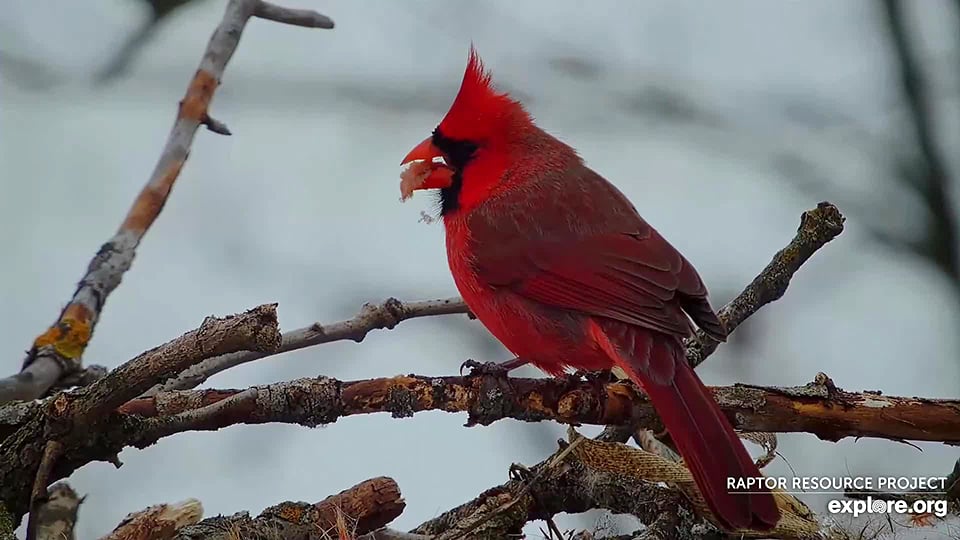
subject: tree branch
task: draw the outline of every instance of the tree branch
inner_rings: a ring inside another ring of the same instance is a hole
[[[5,439],[0,447],[0,500],[7,504],[7,509],[19,519],[27,503],[36,498],[41,480],[45,491],[48,479],[55,480],[67,476],[82,463],[75,462],[75,450],[85,447],[103,435],[99,430],[109,425],[110,415],[117,407],[161,380],[202,359],[238,350],[269,350],[279,345],[280,338],[275,305],[263,305],[241,314],[220,319],[209,317],[200,328],[157,348],[153,349],[122,365],[89,387],[58,395],[41,403],[13,404],[14,413],[9,416],[0,413],[0,419],[27,418],[23,425]],[[92,458],[117,462],[115,450]]]
[[[52,474],[60,479],[90,461],[108,459],[126,446],[147,447],[163,437],[183,430],[213,430],[240,423],[284,422],[312,426],[329,423],[346,416],[384,411],[403,418],[423,409],[470,413],[469,423],[487,423],[507,417],[530,421],[551,419],[567,423],[630,423],[659,429],[657,413],[642,392],[630,384],[574,379],[511,379],[480,375],[460,377],[427,377],[405,376],[343,383],[329,378],[306,379],[239,390],[200,390],[169,392],[128,402],[98,425],[98,430],[85,437],[68,438],[69,448]],[[733,425],[741,430],[770,432],[807,431],[827,440],[864,436],[960,443],[960,400],[891,397],[869,392],[857,393],[842,391],[821,373],[815,382],[801,387],[779,388],[740,385],[710,388]],[[5,440],[3,464],[31,452],[17,449],[35,448],[37,439],[42,440],[43,425],[32,419],[12,439]],[[3,499],[15,513],[21,487],[2,486]],[[1,475],[8,482],[29,484],[30,477],[18,469]]]
[[[285,24],[310,28],[334,29],[334,21],[328,17],[311,10],[286,8],[277,6],[265,1],[259,1],[255,8],[253,14],[256,17]]]
[[[729,537],[699,516],[710,515],[688,471],[682,466],[641,450],[621,444],[595,441],[579,436],[570,428],[569,445],[562,443],[559,451],[530,469],[520,468],[523,473],[506,483],[488,490],[475,499],[418,526],[412,533],[431,535],[437,540],[462,539],[469,528],[470,539],[501,539],[520,532],[524,524],[530,521],[549,518],[560,513],[578,513],[597,508],[634,515],[646,524],[660,524],[668,539],[724,539]],[[776,499],[783,515],[775,530],[764,533],[745,531],[737,533],[735,537],[794,538],[831,538],[830,534],[819,535],[824,531],[808,508],[790,495],[777,492]],[[568,452],[561,465],[557,458]],[[663,516],[671,516],[672,520],[662,520]]]
[[[304,539],[322,537],[325,532],[332,538],[343,537],[337,535],[337,531],[344,531],[352,537],[360,536],[384,527],[400,515],[405,507],[398,485],[392,478],[378,477],[363,482],[316,504],[297,502],[287,502],[265,509],[256,519],[243,512],[229,516],[213,517],[179,530],[176,539],[181,540],[233,540],[239,538],[267,538]]]
[[[79,497],[75,491],[65,482],[57,482],[49,488],[46,500],[40,506],[36,514],[37,530],[37,540],[75,540],[74,532],[79,508],[86,497]]]
[[[644,392],[630,382],[607,382],[573,377],[532,379],[484,375],[453,377],[401,376],[344,382],[326,377],[302,379],[239,390],[214,389],[165,392],[152,397],[133,400],[119,408],[120,417],[137,417],[144,422],[133,444],[139,447],[180,430],[216,430],[233,424],[290,423],[312,426],[333,422],[342,417],[375,413],[389,413],[398,418],[429,410],[468,413],[467,426],[486,425],[505,418],[534,422],[548,420],[569,424],[626,425],[663,430],[658,415]],[[708,387],[733,426],[742,431],[769,432],[808,432],[824,440],[837,441],[846,437],[872,437],[899,440],[918,440],[960,444],[960,400],[886,396],[876,392],[848,392],[836,387],[822,372],[815,381],[799,387],[774,387],[743,385]],[[123,422],[132,427],[132,418]]]
[[[177,377],[164,384],[150,389],[145,395],[150,396],[164,390],[184,390],[196,387],[215,374],[233,367],[269,356],[320,344],[343,340],[351,340],[358,343],[362,341],[370,331],[380,329],[392,329],[401,322],[415,318],[450,314],[469,313],[468,309],[459,297],[403,303],[395,298],[389,298],[381,304],[365,304],[359,314],[350,319],[327,325],[318,322],[306,327],[283,333],[281,346],[276,351],[269,353],[248,351],[231,354],[209,359],[186,370]]]
[[[52,469],[64,451],[64,445],[58,441],[47,441],[35,476],[30,503],[31,509],[26,536],[27,540],[38,540],[38,534],[40,522],[39,517],[39,509],[47,500],[49,483]]]
[[[258,11],[268,13],[271,19],[288,21],[303,20],[307,11],[291,11],[256,0],[231,0],[227,5],[222,21],[214,32],[193,78],[180,105],[176,119],[157,163],[147,183],[135,200],[116,234],[102,246],[91,262],[72,298],[53,325],[36,339],[27,355],[20,373],[0,380],[0,403],[16,400],[30,400],[40,397],[63,376],[81,370],[81,357],[91,337],[107,297],[120,283],[123,275],[131,266],[139,243],[159,215],[188,156],[196,131],[208,116],[209,106],[226,66],[236,49],[247,20]],[[315,13],[316,20],[323,17]]]
[[[260,305],[244,313],[223,318],[207,317],[199,328],[156,348],[150,350],[116,368],[105,377],[89,387],[75,404],[75,421],[102,416],[143,392],[159,381],[203,360],[223,354],[246,350],[265,352],[275,351],[280,344],[281,338],[278,325],[276,304]]]
[[[101,538],[101,540],[168,540],[174,538],[180,529],[197,523],[202,519],[203,511],[201,503],[195,499],[189,499],[178,503],[155,505],[140,511],[129,514],[111,533]]]

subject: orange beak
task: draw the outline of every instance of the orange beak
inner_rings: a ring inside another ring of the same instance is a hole
[[[428,137],[412,149],[402,160],[401,165],[405,165],[415,160],[431,161],[437,157],[441,157],[443,154],[433,143],[432,137]]]
[[[433,144],[432,137],[428,137],[411,150],[402,160],[401,165],[412,164],[401,175],[401,194],[403,199],[408,198],[414,190],[439,189],[450,187],[453,182],[453,170],[443,163],[432,161],[438,157],[443,157],[443,152]]]

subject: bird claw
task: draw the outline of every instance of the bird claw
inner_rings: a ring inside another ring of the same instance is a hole
[[[501,377],[506,376],[510,369],[501,364],[494,362],[487,362],[483,363],[470,359],[468,359],[460,365],[460,374],[463,375],[464,368],[469,368],[470,370],[468,376],[480,376],[487,375],[497,377]]]

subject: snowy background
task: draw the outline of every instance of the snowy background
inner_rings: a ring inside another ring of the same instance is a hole
[[[521,98],[542,126],[578,149],[589,165],[622,188],[647,218],[699,267],[718,307],[735,295],[794,233],[801,212],[829,198],[849,216],[845,233],[803,266],[786,296],[763,311],[698,371],[708,384],[802,385],[823,370],[846,390],[881,389],[889,395],[958,396],[958,290],[932,263],[875,240],[871,227],[917,235],[926,219],[922,206],[898,185],[888,157],[913,145],[879,1],[611,2],[302,1],[289,7],[313,7],[336,20],[334,31],[310,30],[251,20],[214,101],[211,113],[234,131],[230,138],[202,131],[163,213],[145,239],[121,287],[111,296],[85,360],[111,367],[197,326],[206,315],[234,313],[264,302],[278,302],[283,329],[350,318],[367,301],[445,297],[457,294],[446,267],[442,225],[420,223],[420,210],[432,211],[432,197],[422,194],[402,206],[398,201],[399,159],[435,127],[457,90],[471,39],[502,88]],[[129,0],[6,0],[0,14],[0,242],[4,255],[0,348],[6,372],[15,373],[31,340],[52,321],[100,244],[112,234],[155,164],[181,97],[226,2],[199,0],[169,17],[122,77],[96,86],[91,77],[147,15],[143,5]],[[233,427],[218,433],[178,434],[146,450],[122,452],[123,467],[89,464],[69,480],[88,499],[81,509],[78,538],[95,538],[113,528],[126,513],[157,503],[198,497],[208,515],[261,510],[284,499],[315,501],[376,475],[396,478],[408,505],[393,526],[405,530],[506,480],[510,462],[534,464],[553,451],[564,426],[501,421],[490,427],[462,428],[466,416],[429,411],[401,421],[382,415],[352,417],[320,429],[281,425]],[[321,374],[347,380],[408,373],[453,374],[464,359],[500,360],[510,357],[474,323],[459,317],[413,320],[358,344],[335,343],[258,361],[213,377],[208,386],[241,387]],[[771,475],[941,475],[951,470],[957,451],[939,444],[908,445],[869,439],[831,444],[804,433],[780,436],[782,456],[765,470]],[[912,2],[909,16],[932,88],[943,150],[960,146],[958,7],[954,2]],[[599,517],[561,518],[561,527],[592,527]],[[959,167],[957,151],[949,151],[953,172]],[[820,512],[827,499],[807,497]]]

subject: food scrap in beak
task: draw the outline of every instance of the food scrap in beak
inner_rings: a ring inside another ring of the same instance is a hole
[[[413,191],[425,189],[440,189],[448,187],[452,184],[453,170],[442,161],[443,153],[434,145],[431,138],[427,138],[410,151],[400,164],[411,164],[401,174],[401,200],[405,200],[412,196]],[[441,161],[434,161],[440,157]]]

